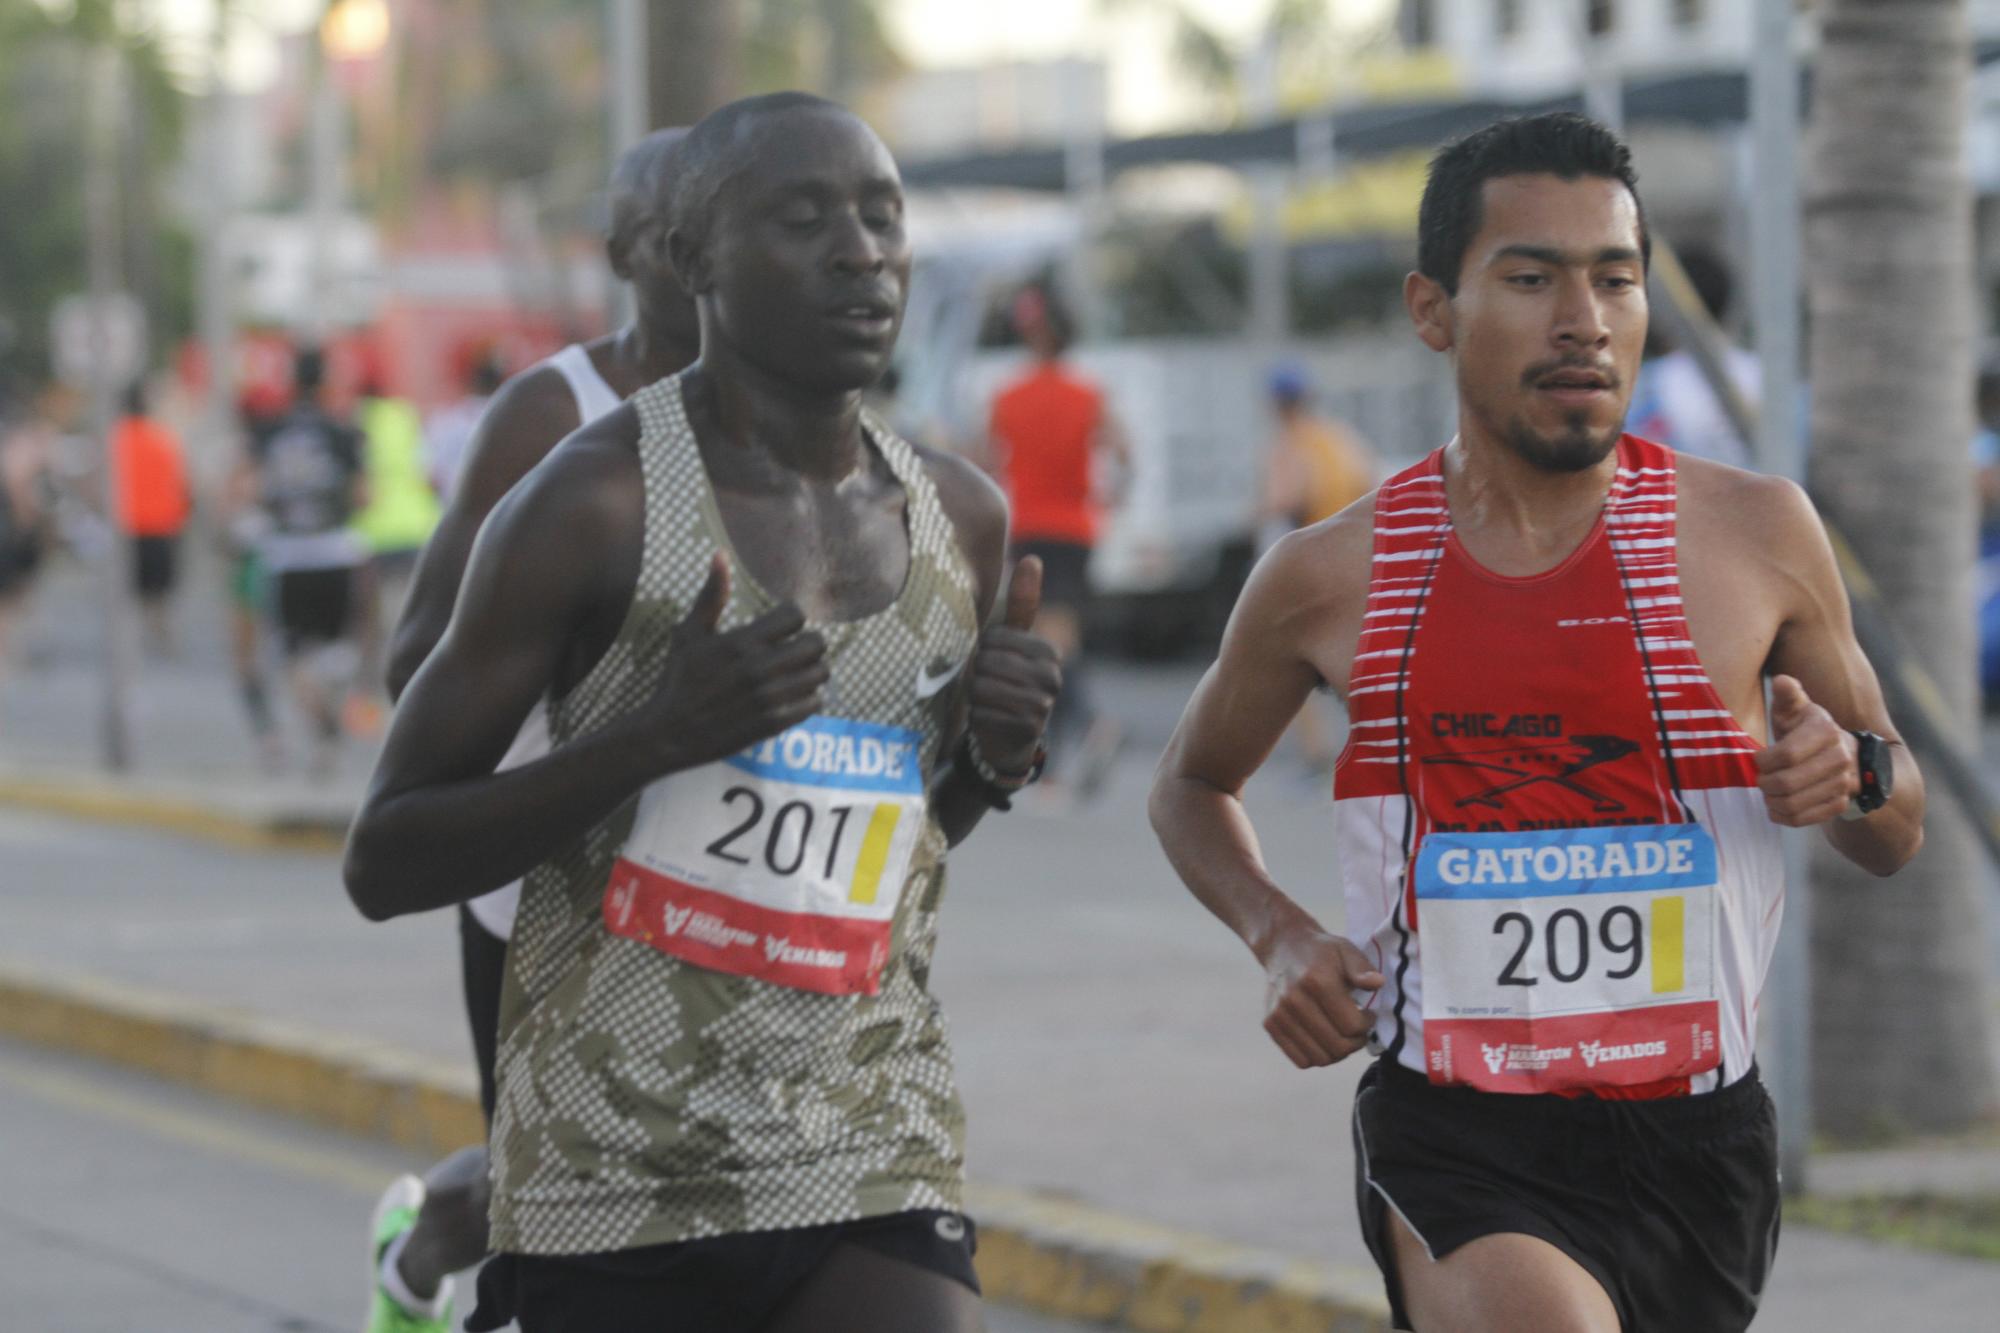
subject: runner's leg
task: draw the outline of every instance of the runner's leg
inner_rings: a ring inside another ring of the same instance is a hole
[[[764,1333],[985,1333],[979,1297],[963,1284],[940,1273],[852,1244],[838,1245],[765,1328]]]
[[[397,1270],[411,1293],[426,1300],[434,1296],[445,1278],[484,1259],[488,1252],[488,1204],[490,1193],[487,1150],[483,1144],[466,1148],[440,1161],[425,1176],[426,1193],[417,1218],[397,1258]]]
[[[1441,1260],[1432,1260],[1421,1242],[1392,1210],[1389,1225],[1403,1304],[1417,1333],[1619,1333],[1621,1325],[1608,1293],[1584,1268],[1545,1240],[1517,1233],[1490,1234],[1461,1246]]]

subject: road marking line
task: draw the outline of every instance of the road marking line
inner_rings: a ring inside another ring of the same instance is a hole
[[[198,1115],[152,1105],[141,1098],[107,1088],[90,1078],[41,1070],[0,1055],[0,1080],[51,1103],[140,1129],[159,1137],[345,1189],[367,1199],[377,1196],[394,1172],[362,1156],[289,1145],[274,1137],[238,1125],[226,1124]]]

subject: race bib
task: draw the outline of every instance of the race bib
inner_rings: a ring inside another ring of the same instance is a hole
[[[652,783],[642,794],[632,832],[607,883],[603,912],[610,931],[705,968],[827,994],[875,993],[889,953],[893,920],[926,815],[920,735],[908,729],[816,716],[735,756]]]
[[[1719,1010],[1714,987],[1716,854],[1713,839],[1699,824],[1479,833],[1434,833],[1426,836],[1416,862],[1426,1066],[1431,1081],[1515,1094],[1650,1084],[1712,1070],[1720,1063]]]

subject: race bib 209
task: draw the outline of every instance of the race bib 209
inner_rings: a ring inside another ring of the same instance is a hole
[[[1422,953],[1422,997],[1426,1066],[1432,1082],[1514,1093],[1583,1090],[1655,1083],[1711,1070],[1720,1063],[1719,1010],[1714,986],[1716,853],[1712,837],[1698,824],[1481,833],[1432,833],[1425,838],[1415,868]]]
[[[607,883],[603,912],[610,932],[706,968],[827,994],[875,993],[889,953],[894,914],[927,813],[919,734],[909,729],[817,716],[726,760],[664,778],[642,793],[632,832]]]

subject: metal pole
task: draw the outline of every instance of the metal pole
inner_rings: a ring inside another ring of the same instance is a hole
[[[1751,210],[1752,290],[1761,379],[1756,451],[1761,468],[1803,483],[1804,473],[1799,425],[1800,273],[1801,227],[1797,144],[1800,131],[1799,74],[1793,42],[1793,0],[1757,0],[1751,74],[1755,196]],[[1774,1066],[1772,1088],[1779,1119],[1781,1168],[1787,1193],[1804,1191],[1814,1122],[1811,1103],[1810,869],[1805,830],[1785,830],[1783,842],[1788,899],[1771,975],[1772,1017],[1765,1046]]]
[[[234,209],[232,158],[227,141],[232,111],[223,73],[230,6],[218,4],[211,39],[211,60],[204,118],[205,189],[206,217],[200,244],[200,332],[208,368],[204,438],[208,449],[222,449],[234,434],[235,371],[234,316],[229,276],[229,231]]]
[[[309,309],[302,323],[305,334],[316,342],[322,340],[332,331],[336,276],[335,250],[343,186],[343,151],[344,126],[333,61],[321,39],[313,43],[315,66],[309,142],[310,188],[309,203],[310,252]]]
[[[610,157],[606,170],[607,178],[622,154],[648,132],[648,17],[644,0],[610,0],[606,19],[610,69],[608,118]],[[633,293],[625,283],[611,283],[607,315],[615,328],[636,318],[636,303]]]
[[[1103,336],[1106,331],[1102,281],[1096,257],[1102,231],[1108,222],[1108,178],[1102,109],[1093,97],[1087,97],[1080,77],[1065,98],[1064,187],[1079,217],[1081,238],[1071,258],[1078,332],[1086,336]]]
[[[1606,50],[1606,44],[1591,32],[1589,14],[1591,0],[1575,0],[1571,9],[1572,32],[1583,68],[1583,94],[1586,114],[1616,132],[1622,133],[1625,119],[1622,83],[1615,61]]]
[[[119,51],[109,44],[92,49],[85,196],[92,355],[89,382],[90,431],[99,444],[106,529],[109,537],[101,585],[104,643],[100,730],[101,759],[106,769],[120,773],[132,764],[128,701],[131,672],[126,579],[130,566],[129,537],[124,530],[112,440],[118,386],[113,383],[111,305],[120,284],[120,236],[117,169],[118,139],[124,125],[122,65]]]
[[[1247,171],[1253,212],[1248,259],[1250,336],[1267,362],[1275,358],[1291,329],[1289,251],[1283,225],[1290,170],[1276,163],[1259,163]],[[1278,46],[1275,32],[1267,28],[1244,58],[1245,107],[1251,124],[1266,124],[1279,114]]]

